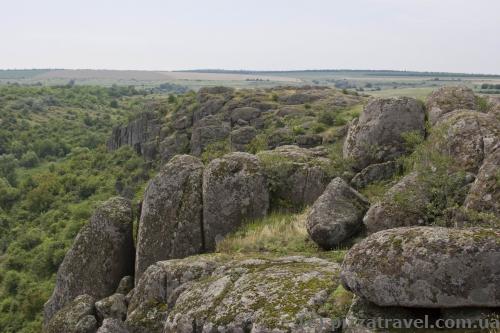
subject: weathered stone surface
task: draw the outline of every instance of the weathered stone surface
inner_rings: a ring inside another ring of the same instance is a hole
[[[101,321],[106,318],[113,318],[121,320],[125,320],[127,312],[127,305],[125,299],[125,295],[117,293],[110,296],[99,301],[94,304],[96,308],[98,317]]]
[[[98,325],[97,319],[92,315],[88,315],[84,317],[76,324],[75,331],[77,333],[95,333],[97,329]]]
[[[254,139],[257,134],[257,130],[253,127],[249,126],[244,126],[232,131],[231,134],[231,145],[233,150],[238,151],[245,151],[248,144]]]
[[[320,150],[300,148],[296,146],[283,146],[271,151],[264,151],[257,154],[262,166],[264,173],[268,180],[273,203],[286,206],[297,207],[313,204],[316,199],[323,193],[326,187],[336,175],[332,172],[330,159],[325,158],[326,152]]]
[[[221,96],[205,96],[200,91],[198,94],[198,100],[200,103],[199,107],[194,110],[193,115],[193,124],[196,125],[205,118],[216,115],[222,111],[224,105],[227,101],[227,97]]]
[[[469,209],[473,209],[480,212],[489,212],[500,215],[500,143],[497,148],[485,159],[471,188],[465,200],[464,206]]]
[[[139,282],[129,308],[129,315],[126,322],[130,332],[196,332],[213,330],[224,332],[239,332],[248,329],[254,332],[303,332],[303,328],[318,332],[329,332],[329,330],[320,330],[321,322],[328,323],[337,316],[344,317],[346,310],[346,302],[350,303],[351,295],[340,287],[338,277],[339,265],[322,259],[299,257],[293,257],[261,259],[241,257],[234,258],[223,255],[205,255],[183,259],[159,262],[149,267]]]
[[[129,332],[124,323],[120,320],[112,318],[106,318],[108,319],[104,319],[102,326],[98,329],[97,333],[129,333]]]
[[[95,300],[92,296],[86,295],[81,295],[69,302],[53,316],[44,328],[44,332],[49,333],[77,333],[84,332],[94,332],[97,328],[97,321],[95,321],[94,331],[92,331],[92,319],[87,316],[93,317],[95,310],[94,306]]]
[[[405,143],[402,135],[409,132],[416,132],[423,135],[425,130],[425,112],[423,107],[417,100],[404,97],[399,98],[381,99],[373,99],[365,108],[359,119],[352,122],[349,128],[343,151],[344,158],[353,160],[353,167],[357,170],[361,170],[371,164],[380,163],[392,160],[406,153]]]
[[[139,115],[138,118],[123,126],[114,128],[111,137],[107,143],[108,150],[115,150],[125,145],[133,146],[138,153],[142,153],[142,151],[144,144],[156,138],[160,132],[160,121],[158,115],[153,112],[144,112]]]
[[[131,276],[124,276],[120,281],[115,293],[119,293],[125,295],[127,295],[134,287],[134,278]]]
[[[159,144],[159,154],[161,158],[162,162],[166,163],[174,156],[178,154],[184,154],[190,152],[190,140],[187,134],[185,133],[176,132],[162,140]]]
[[[298,135],[295,139],[296,142],[299,147],[308,148],[314,147],[322,144],[322,138],[320,135],[314,134],[305,134],[303,135]]]
[[[425,208],[429,201],[428,194],[420,181],[417,173],[413,172],[404,177],[396,184],[387,191],[382,200],[371,205],[363,220],[369,234],[382,230],[406,226],[417,226],[425,224]]]
[[[250,123],[261,115],[261,111],[259,109],[252,107],[242,107],[232,110],[231,115],[231,120],[232,124],[234,124],[239,120],[243,120],[249,123]]]
[[[433,124],[442,116],[447,113],[460,109],[476,110],[476,99],[472,89],[464,86],[444,86],[432,92],[427,99],[426,105],[430,122]]]
[[[451,229],[436,227],[411,227],[391,229],[379,232],[370,236],[350,249],[343,262],[341,275],[344,286],[359,296],[380,306],[393,306],[431,308],[476,307],[500,307],[500,232],[492,229]]]
[[[191,144],[191,154],[197,156],[201,155],[204,150],[208,145],[228,139],[230,134],[230,124],[219,119],[213,116],[209,116],[199,121],[192,129]]]
[[[277,109],[275,115],[279,117],[292,116],[290,117],[302,116],[305,114],[305,110],[303,108],[297,107],[290,107],[286,106],[288,107],[284,107]]]
[[[495,117],[490,114],[481,113],[474,111],[462,110],[458,110],[442,116],[436,124],[434,131],[429,138],[429,140],[435,140],[437,148],[441,153],[453,159],[457,167],[476,173],[484,160],[493,150],[497,143],[500,142],[500,123]]]
[[[107,201],[97,209],[86,226],[82,228],[59,268],[56,279],[56,284],[50,300],[44,306],[44,316],[46,323],[54,313],[73,300],[76,296],[86,294],[99,299],[113,294],[123,276],[132,274],[134,262],[134,249],[132,233],[133,216],[130,202],[125,199],[116,197]]]
[[[235,152],[214,160],[206,167],[203,177],[203,222],[205,246],[206,250],[214,250],[217,242],[229,233],[237,230],[245,221],[265,216],[269,205],[269,195],[265,177],[262,172],[259,161],[255,156],[247,153]]]
[[[187,155],[178,155],[163,167],[159,174],[150,181],[144,195],[137,239],[137,248],[135,274],[136,283],[140,276],[148,266],[160,260],[181,258],[203,252],[202,215],[202,185],[203,165],[198,158]]]
[[[362,229],[363,225],[362,219],[369,206],[368,200],[350,186],[341,178],[335,178],[327,187],[322,195],[315,202],[307,218],[307,230],[312,240],[321,247],[325,249],[331,249],[345,241]]]
[[[399,169],[398,163],[394,161],[388,161],[388,162],[377,164],[373,164],[365,168],[355,175],[351,181],[352,186],[357,189],[363,188],[370,184],[374,182],[390,179]]]
[[[209,276],[218,266],[219,259],[209,256],[191,257],[180,260],[161,261],[154,264],[149,267],[138,282],[129,304],[128,313],[126,324],[130,331],[134,333],[149,332],[162,332],[163,327],[168,313],[168,309],[172,308],[175,303],[180,292],[193,281],[203,277]]]

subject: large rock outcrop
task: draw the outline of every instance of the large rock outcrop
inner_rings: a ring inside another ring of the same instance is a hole
[[[500,143],[495,150],[485,159],[471,188],[465,200],[464,206],[468,209],[472,209],[481,212],[489,212],[500,216]]]
[[[138,118],[123,126],[114,128],[111,137],[107,143],[108,150],[115,150],[125,145],[133,146],[136,151],[149,159],[153,159],[157,152],[151,152],[151,146],[153,146],[153,150],[155,150],[156,144],[155,140],[159,136],[161,127],[159,116],[153,112],[144,112],[139,115]]]
[[[403,136],[406,133],[415,132],[423,136],[425,131],[425,113],[423,105],[414,99],[402,97],[401,98],[381,99],[375,99],[368,103],[358,120],[354,120],[351,124],[344,145],[343,153],[344,158],[353,160],[353,167],[357,170],[361,170],[371,164],[380,163],[392,160],[406,153],[406,148]]]
[[[177,155],[168,163],[162,169],[149,183],[144,195],[141,212],[137,242],[137,249],[135,269],[136,282],[148,266],[160,260],[180,258],[200,253],[204,250],[202,227],[202,187],[203,165],[198,158],[187,155]]]
[[[443,154],[453,159],[455,166],[471,172],[476,173],[484,160],[493,150],[497,143],[500,142],[500,122],[493,115],[467,110],[458,110],[446,114],[439,119],[434,128],[428,140],[436,142],[436,148]]]
[[[328,324],[321,330],[314,331],[314,327],[318,328],[320,321],[327,322],[338,316],[344,316],[345,301],[340,307],[340,297],[347,298],[339,285],[338,273],[340,265],[323,259],[302,257],[262,258],[229,257],[222,255],[203,255],[205,256],[159,262],[147,269],[138,285],[131,303],[127,325],[134,328],[131,332],[209,332],[301,332],[305,328],[309,328],[311,332],[330,332]],[[155,314],[161,319],[154,324],[146,318],[153,318]]]
[[[287,145],[279,147],[274,150],[261,152],[257,154],[268,181],[271,194],[272,203],[279,206],[292,207],[296,208],[313,204],[318,197],[322,194],[329,183],[336,175],[333,169],[331,160],[326,157],[326,151],[319,149],[306,149]]]
[[[490,229],[451,229],[436,227],[412,227],[391,229],[379,232],[370,236],[350,249],[345,258],[342,268],[341,276],[345,287],[361,297],[380,306],[416,307],[421,308],[488,307],[500,307],[500,301],[500,231]]]
[[[262,217],[266,215],[269,205],[269,195],[265,177],[261,169],[259,161],[254,155],[239,152],[228,154],[221,158],[213,160],[205,169],[203,179],[203,223],[205,246],[206,250],[214,250],[217,242],[229,233],[234,231],[246,221]]]
[[[87,294],[97,299],[113,294],[123,276],[132,275],[134,268],[134,249],[132,233],[133,216],[130,202],[125,199],[117,197],[108,200],[95,211],[88,224],[84,226],[75,239],[72,247],[66,255],[57,273],[55,288],[51,297],[44,307],[44,318],[46,322],[59,310],[79,295]]]
[[[447,113],[460,109],[476,110],[476,98],[471,88],[463,86],[446,86],[435,90],[428,96],[426,106],[428,113],[429,120],[432,124],[436,123],[439,118]]]
[[[341,178],[335,178],[327,187],[322,195],[315,202],[307,218],[307,230],[312,240],[317,244],[323,248],[328,249],[334,248],[361,230],[363,226],[362,220],[365,213],[369,206],[368,200],[350,186]]]
[[[229,139],[231,128],[229,122],[225,122],[214,116],[207,116],[207,117],[200,119],[195,125],[192,130],[191,141],[191,154],[198,156],[204,152],[205,148],[212,144],[223,141]]]

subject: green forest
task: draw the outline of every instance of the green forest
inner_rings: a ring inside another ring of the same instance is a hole
[[[41,329],[43,304],[51,295],[56,271],[72,241],[81,227],[88,219],[96,204],[118,193],[131,199],[139,195],[155,165],[147,164],[129,146],[110,153],[106,150],[105,143],[113,126],[128,121],[139,110],[155,108],[155,101],[159,96],[145,94],[130,87],[120,87],[114,86],[110,88],[66,85],[53,87],[5,85],[0,87],[0,332],[37,332]]]

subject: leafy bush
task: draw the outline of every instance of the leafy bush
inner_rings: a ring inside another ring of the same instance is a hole
[[[27,168],[31,168],[37,166],[39,162],[39,160],[38,156],[35,152],[30,150],[22,155],[20,162],[20,165]]]

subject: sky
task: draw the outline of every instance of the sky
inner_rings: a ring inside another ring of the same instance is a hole
[[[161,70],[208,69],[293,70],[308,69],[381,69],[500,74],[500,0],[246,0],[135,0],[0,0],[0,69],[39,68]]]

